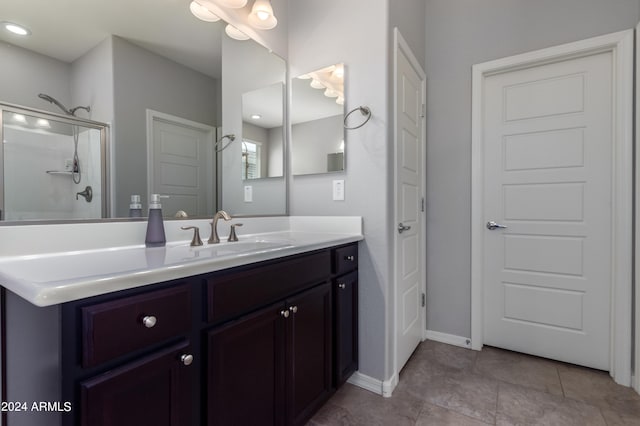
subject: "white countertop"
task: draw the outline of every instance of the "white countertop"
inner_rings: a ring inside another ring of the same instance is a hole
[[[142,244],[127,244],[144,233],[146,222],[136,222],[60,225],[34,225],[43,229],[35,230],[32,225],[21,227],[7,227],[0,230],[0,284],[35,305],[47,306],[165,281],[187,277],[362,240],[362,219],[358,217],[285,217],[276,219],[270,218],[241,218],[233,221],[244,223],[243,229],[258,231],[251,234],[239,234],[239,242],[210,245],[206,243],[208,222],[198,220],[188,221],[170,221],[165,223],[168,242],[165,248],[147,248]],[[4,237],[18,238],[13,241],[28,241],[34,232],[40,232],[39,239],[47,241],[63,238],[58,244],[46,243],[30,251],[18,244],[13,254]],[[200,247],[190,247],[191,232],[179,231],[179,226],[198,225],[205,244]],[[103,233],[111,235],[106,245],[95,239]],[[219,227],[220,236],[225,235],[225,227],[221,221]],[[122,233],[122,244],[112,235]],[[180,239],[172,241],[174,235]]]

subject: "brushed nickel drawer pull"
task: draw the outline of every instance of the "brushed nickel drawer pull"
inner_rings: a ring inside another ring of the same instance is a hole
[[[155,316],[151,315],[146,315],[148,316],[144,316],[142,320],[142,324],[147,328],[153,328],[156,324],[157,323],[157,319]]]

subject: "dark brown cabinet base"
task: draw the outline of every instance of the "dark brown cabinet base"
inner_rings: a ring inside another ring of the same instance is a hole
[[[2,348],[4,401],[46,401],[72,408],[47,412],[8,413],[4,426],[127,426],[270,425],[297,426],[305,423],[357,367],[357,245],[353,243],[192,277],[85,299],[45,308],[38,308],[10,292],[2,291],[2,310],[6,331],[3,335]]]

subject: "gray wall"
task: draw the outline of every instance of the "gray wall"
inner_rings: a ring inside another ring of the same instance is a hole
[[[426,0],[426,71],[428,80],[427,95],[427,280],[428,286],[427,329],[465,337],[470,337],[470,306],[471,112],[471,68],[473,64],[634,27],[640,19],[640,3],[635,0],[484,0]]]
[[[0,56],[1,60],[0,73],[0,101],[58,113],[62,113],[56,106],[37,97],[38,93],[45,93],[57,99],[65,105],[69,105],[71,101],[71,90],[69,77],[70,65],[66,63],[4,42],[0,42]]]
[[[370,106],[373,116],[367,125],[355,131],[347,132],[345,141],[347,163],[345,172],[325,175],[296,176],[292,178],[290,197],[290,214],[295,215],[363,215],[365,240],[360,244],[359,274],[360,286],[360,336],[360,373],[383,381],[391,377],[390,334],[390,310],[389,299],[391,270],[390,259],[390,214],[389,191],[391,176],[389,165],[388,116],[389,103],[387,90],[388,80],[388,1],[353,0],[346,2],[339,0],[311,1],[312,0],[289,1],[289,57],[290,75],[295,76],[336,63],[344,62],[346,67],[345,90],[347,111],[359,105]],[[332,179],[345,179],[345,201],[332,201]]]
[[[293,175],[304,174],[327,172],[327,154],[331,153],[335,153],[339,151],[340,143],[344,140],[343,115],[328,117],[295,124],[292,125],[291,136],[291,143],[292,171]]]
[[[147,193],[146,108],[213,126],[217,125],[215,119],[217,115],[217,91],[218,83],[214,79],[150,52],[118,37],[113,37],[113,48],[114,106],[115,114],[113,136],[115,194],[116,216],[127,216],[130,194],[138,194],[142,196],[143,206],[147,205]]]

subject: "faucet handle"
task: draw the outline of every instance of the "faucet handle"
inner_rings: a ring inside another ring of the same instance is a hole
[[[193,229],[194,233],[190,246],[202,246],[203,244],[202,240],[201,240],[199,232],[199,228],[196,226],[189,226],[185,227],[181,227],[182,230],[186,230]]]
[[[230,224],[230,233],[227,241],[230,242],[237,242],[238,240],[235,227],[239,227],[244,225],[241,223]]]

